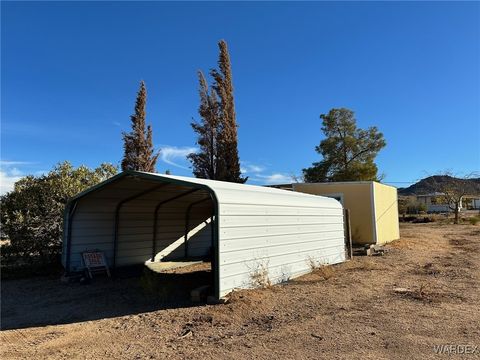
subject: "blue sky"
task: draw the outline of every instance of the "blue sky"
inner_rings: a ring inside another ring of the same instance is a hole
[[[148,92],[148,121],[153,125],[155,145],[163,150],[157,171],[171,170],[175,175],[192,175],[184,155],[195,148],[195,136],[189,125],[193,118],[198,119],[197,70],[216,66],[218,39],[225,39],[229,46],[232,63],[239,134],[239,150],[243,168],[254,184],[290,182],[290,177],[320,158],[313,148],[322,140],[320,114],[334,107],[347,107],[355,111],[359,127],[378,126],[388,142],[377,159],[380,171],[386,175],[385,181],[400,186],[441,170],[465,173],[480,169],[480,3],[410,2],[398,3],[362,2],[348,3],[304,2],[225,3],[105,2],[1,2],[1,179],[3,192],[23,174],[44,172],[60,161],[69,160],[75,165],[97,166],[101,162],[119,163],[122,156],[121,130],[128,130],[139,80],[146,80]]]

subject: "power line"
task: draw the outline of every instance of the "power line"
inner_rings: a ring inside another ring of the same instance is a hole
[[[417,182],[418,181],[383,181],[386,183],[404,183],[409,184]]]

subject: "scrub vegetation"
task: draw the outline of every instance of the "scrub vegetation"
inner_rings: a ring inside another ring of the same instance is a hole
[[[51,270],[60,271],[60,258],[63,230],[63,218],[66,201],[76,194],[116,174],[117,170],[115,166],[105,163],[94,169],[82,166],[76,168],[68,162],[63,162],[54,167],[51,171],[44,175],[24,177],[15,184],[14,190],[0,197],[1,210],[1,234],[2,238],[1,255],[2,278],[38,274]]]

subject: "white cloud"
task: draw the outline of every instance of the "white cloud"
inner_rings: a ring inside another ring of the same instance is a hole
[[[258,174],[257,173],[256,178],[251,179],[253,180],[262,182],[262,181],[266,184],[270,185],[275,184],[289,183],[292,182],[292,177],[293,176],[280,173],[274,173],[270,175],[264,175]]]
[[[27,165],[37,164],[36,162],[24,161],[0,160],[0,196],[14,189],[14,184],[23,177],[26,176],[27,172],[24,168],[31,168]],[[28,173],[31,173],[31,169],[29,169]]]
[[[190,170],[186,164],[188,154],[194,153],[198,151],[198,149],[194,147],[179,147],[166,145],[164,146],[160,146],[160,159],[164,162],[170,165],[187,170]]]
[[[261,173],[266,170],[264,166],[254,164],[249,162],[243,161],[241,164],[241,172],[246,174],[253,173]]]
[[[293,182],[292,175],[288,175],[284,173],[267,171],[269,167],[263,164],[255,164],[251,162],[247,161],[241,161],[241,172],[249,177],[249,181],[260,184],[265,184],[269,185],[274,184],[289,183]]]
[[[0,170],[0,195],[2,195],[12,190],[13,190],[15,182],[21,179],[22,175],[21,177],[18,173],[14,174],[10,172],[6,171]]]
[[[32,162],[22,161],[14,161],[4,160],[0,160],[0,166],[5,167],[13,166],[18,165],[27,165],[32,164]]]
[[[19,168],[14,167],[10,169],[9,170],[10,175],[15,176],[19,176],[23,175],[23,172],[18,169]]]

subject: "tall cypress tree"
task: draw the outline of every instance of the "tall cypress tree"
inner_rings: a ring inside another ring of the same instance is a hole
[[[134,114],[130,116],[132,128],[130,133],[122,132],[124,143],[124,156],[121,165],[123,171],[132,170],[150,172],[155,172],[155,167],[159,154],[154,150],[152,134],[152,129],[150,125],[146,126],[146,103],[147,95],[145,83],[141,81],[139,90],[137,95]]]
[[[233,91],[232,76],[230,58],[226,42],[222,39],[218,44],[220,50],[218,64],[219,70],[211,69],[210,73],[215,83],[213,87],[219,98],[219,106],[221,134],[218,145],[221,156],[218,159],[218,177],[222,180],[231,182],[244,183],[249,177],[241,177],[240,162],[238,152],[238,146],[237,127]]]
[[[202,120],[198,123],[194,122],[190,124],[198,136],[197,143],[201,150],[197,153],[193,153],[188,156],[193,166],[193,173],[197,178],[218,179],[218,160],[219,156],[218,149],[219,138],[221,134],[219,112],[219,103],[214,89],[209,89],[207,81],[203,73],[198,70],[199,84],[199,93],[200,99],[199,114]]]

